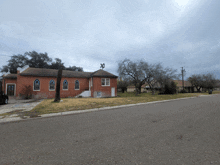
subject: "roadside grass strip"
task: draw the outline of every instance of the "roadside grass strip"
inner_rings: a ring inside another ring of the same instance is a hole
[[[18,120],[13,116],[18,116],[23,119],[30,118],[41,117],[41,115],[44,116],[49,116],[55,114],[63,114],[61,115],[68,114],[72,114],[74,110],[74,112],[78,113],[90,111],[96,111],[100,109],[110,109],[113,107],[123,107],[154,103],[162,101],[168,101],[178,99],[182,99],[193,98],[203,96],[210,96],[207,92],[205,93],[182,93],[171,95],[158,95],[157,92],[154,96],[150,93],[142,93],[138,95],[134,93],[130,93],[124,92],[126,93],[118,93],[118,97],[110,98],[62,98],[60,102],[54,102],[54,99],[45,99],[31,110],[27,111],[21,109],[1,114],[0,115],[0,119],[4,119],[6,117],[7,120],[11,121],[12,120]],[[214,91],[213,94],[220,94],[220,91]],[[9,118],[7,119],[7,117],[11,117]]]
[[[150,93],[142,93],[136,97],[135,93],[118,93],[119,97],[111,98],[64,98],[60,99],[63,101],[59,102],[54,102],[54,99],[46,99],[43,101],[30,111],[25,112],[24,116],[29,116],[34,113],[34,114],[39,115],[54,113],[82,110],[107,107],[132,104],[142,103],[146,103],[156,101],[168,100],[173,99],[192,97],[197,97],[201,95],[208,95],[208,93],[182,93],[171,95],[159,95],[157,94],[153,95]]]

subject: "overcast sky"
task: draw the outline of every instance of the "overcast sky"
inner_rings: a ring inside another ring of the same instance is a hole
[[[220,0],[0,0],[0,67],[5,66],[12,55],[23,54],[27,51],[47,52],[50,58],[59,58],[64,62],[65,66],[73,65],[83,67],[84,71],[97,71],[100,67],[100,63],[105,63],[105,70],[118,75],[117,71],[118,63],[126,58],[136,61],[142,59],[150,63],[161,63],[165,67],[171,67],[180,73],[181,67],[184,67],[186,71],[186,78],[192,74],[207,73],[213,73],[220,79]]]

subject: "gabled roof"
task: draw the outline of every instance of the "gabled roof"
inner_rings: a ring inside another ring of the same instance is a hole
[[[21,73],[19,74],[22,76],[31,76],[48,77],[57,77],[58,71],[59,70],[54,69],[38,68],[28,68]],[[83,72],[75,71],[63,70],[62,73],[62,77],[70,77],[85,78],[89,78],[92,72]]]
[[[91,74],[91,77],[111,77],[115,78],[119,77],[108,72],[101,69],[100,69],[96,71]]]
[[[8,74],[5,76],[2,77],[4,78],[13,79],[17,79],[17,74]]]
[[[176,84],[177,82],[177,87],[182,87],[182,80],[173,80]],[[191,83],[188,81],[184,81],[184,87],[192,87]]]
[[[117,78],[117,76],[110,73],[101,69],[94,72],[83,72],[75,71],[63,70],[62,73],[62,77],[71,77],[82,78],[99,77],[108,77]],[[20,68],[20,73],[18,73],[22,76],[29,76],[46,77],[57,77],[58,71],[57,69],[38,68],[23,67],[25,68]],[[17,79],[17,74],[5,74],[7,75],[3,76],[5,78]]]
[[[116,78],[118,77],[106,71],[100,69],[94,72],[83,72],[75,71],[63,70],[62,73],[62,77],[73,77],[82,78],[99,77],[109,77]],[[32,68],[28,67],[19,74],[22,76],[31,76],[48,77],[57,77],[58,72],[59,71],[55,69],[37,68]],[[13,76],[17,78],[17,74],[10,74],[6,76],[4,77],[6,78],[10,77],[14,77]]]

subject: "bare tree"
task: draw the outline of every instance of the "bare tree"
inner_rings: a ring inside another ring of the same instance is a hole
[[[126,90],[127,92],[127,87],[131,84],[129,79],[121,79],[117,81],[117,87],[119,90],[120,88],[123,94]]]
[[[214,74],[209,73],[207,74],[203,74],[203,87],[207,89],[213,89],[215,86],[217,82],[216,78],[215,78]]]
[[[199,91],[200,93],[200,90],[203,86],[203,76],[199,74],[195,74],[193,75],[188,78],[188,80],[192,85],[192,86],[196,87],[198,93]]]
[[[171,80],[179,77],[175,74],[176,72],[177,71],[170,68],[163,68],[163,66],[159,63],[157,64],[149,65],[148,70],[146,70],[146,74],[147,76],[146,81],[150,88],[152,92],[152,94],[155,94],[155,87],[165,88],[165,84],[166,84],[170,83],[170,79]]]
[[[215,76],[213,74],[209,73],[207,74],[194,74],[188,78],[188,80],[192,85],[192,86],[196,87],[198,93],[199,91],[200,93],[200,89],[203,88],[209,89],[213,89],[214,85],[215,87],[216,81]]]
[[[153,94],[155,93],[155,87],[157,84],[161,84],[165,83],[166,80],[176,77],[176,76],[174,73],[177,71],[170,68],[166,68],[164,69],[160,63],[158,64],[149,64],[146,62],[142,60],[138,62],[133,62],[128,59],[125,59],[125,60],[119,63],[118,66],[118,72],[120,77],[126,78],[130,77],[134,81],[132,81],[136,89],[136,94],[139,94],[141,91],[141,86],[146,83],[148,84]]]
[[[144,83],[145,84],[146,79],[145,75],[144,70],[148,65],[149,64],[143,61],[137,62],[133,62],[128,59],[126,59],[124,60],[118,64],[118,72],[120,77],[127,78],[132,78],[132,81],[136,89],[136,94],[140,94],[141,92],[141,87]]]

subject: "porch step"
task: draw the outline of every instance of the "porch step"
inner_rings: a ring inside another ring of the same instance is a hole
[[[85,97],[91,97],[91,91],[87,90],[85,91],[84,91],[80,94],[75,97],[78,97],[80,96]]]

